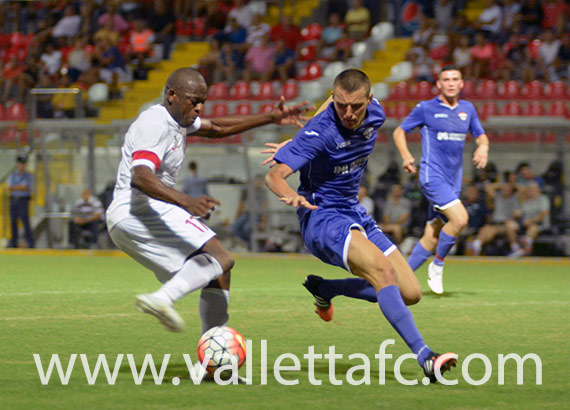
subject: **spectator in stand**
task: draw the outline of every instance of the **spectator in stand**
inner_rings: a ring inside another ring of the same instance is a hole
[[[531,255],[533,244],[539,234],[550,229],[550,202],[547,196],[542,194],[538,183],[533,181],[528,184],[526,190],[526,199],[522,201],[519,208],[515,213],[515,217],[521,219],[520,227],[522,234],[519,239],[522,245],[522,252],[518,252],[512,256]]]
[[[507,181],[502,183],[498,182],[486,185],[485,190],[488,200],[492,204],[493,210],[490,223],[482,226],[475,240],[468,246],[475,256],[480,255],[485,244],[489,243],[500,234],[506,234],[511,250],[513,254],[521,250],[518,244],[517,235],[518,226],[515,220],[515,212],[519,206],[519,202],[515,190],[515,185]]]
[[[270,36],[272,41],[275,42],[279,39],[283,39],[285,41],[286,47],[296,52],[297,54],[299,46],[302,41],[301,31],[298,26],[292,23],[290,16],[284,15],[278,25],[272,27],[270,31]]]
[[[229,18],[235,18],[239,25],[243,27],[248,27],[252,24],[253,14],[248,6],[246,0],[234,0],[235,8],[231,9],[228,15]]]
[[[386,202],[383,207],[383,212],[382,223],[380,226],[383,232],[389,235],[393,238],[396,245],[399,245],[407,231],[409,223],[411,211],[411,203],[408,199],[404,197],[404,192],[402,186],[399,184],[394,184],[391,188]]]
[[[453,64],[457,66],[463,74],[464,78],[469,79],[471,78],[471,72],[470,68],[471,62],[471,49],[469,45],[469,37],[466,35],[460,35],[457,46],[453,50],[452,54],[452,58]]]
[[[352,57],[352,45],[354,44],[355,40],[349,37],[345,29],[342,34],[341,38],[336,41],[335,46],[336,50],[334,56],[336,61],[345,61]]]
[[[474,36],[476,31],[471,25],[469,21],[464,13],[460,13],[453,21],[451,26],[449,30],[451,34],[463,35],[467,35],[470,39]]]
[[[230,2],[223,0],[214,0],[206,2],[205,7],[203,14],[204,22],[205,26],[204,31],[206,36],[213,32],[223,31],[224,27],[226,26],[228,14],[231,6]]]
[[[374,201],[368,194],[368,189],[366,185],[360,185],[358,195],[358,200],[360,204],[360,205],[364,207],[366,211],[366,214],[369,215],[374,216],[375,210],[375,206]]]
[[[484,201],[481,197],[480,192],[474,184],[467,187],[464,197],[463,202],[469,216],[467,227],[461,232],[460,237],[469,239],[477,235],[479,231],[485,224],[487,219],[488,211]]]
[[[33,177],[26,169],[27,157],[24,155],[19,155],[16,160],[16,169],[8,176],[8,189],[10,193],[10,209],[11,231],[12,236],[8,247],[16,248],[19,247],[19,239],[18,220],[21,220],[24,227],[25,237],[29,248],[34,248],[34,240],[32,230],[30,226],[29,215],[29,206],[33,188]]]
[[[542,26],[542,22],[544,15],[542,7],[539,0],[524,0],[520,12],[520,17],[522,25],[521,29],[522,29],[523,34],[528,35],[532,37],[539,35],[541,31]]]
[[[80,198],[75,205],[73,212],[73,218],[70,222],[69,227],[69,237],[70,245],[77,249],[83,245],[88,248],[96,248],[103,212],[103,207],[99,199],[92,195],[89,189],[84,189]]]
[[[22,101],[22,94],[19,86],[19,79],[26,67],[19,63],[16,56],[12,55],[7,63],[3,67],[1,71],[2,75],[2,79],[4,83],[2,93],[1,101],[5,102],[6,100],[13,99],[20,101]]]
[[[257,46],[252,46],[247,52],[245,56],[245,69],[243,73],[243,80],[250,83],[252,80],[269,81],[273,73],[273,67],[275,55],[275,48],[270,44],[268,34],[261,37],[261,43]]]
[[[296,73],[295,66],[295,52],[292,50],[287,48],[283,39],[279,39],[276,43],[275,48],[275,52],[272,69],[271,79],[275,78],[279,79],[282,83],[286,82],[290,78],[294,78]]]
[[[119,84],[128,81],[125,58],[117,47],[111,44],[108,38],[103,37],[96,43],[92,58],[93,58],[93,64],[100,68],[99,71],[100,78],[105,82],[110,85],[110,98],[115,99],[120,98]]]
[[[212,84],[214,81],[215,72],[219,69],[218,65],[219,63],[221,50],[220,43],[216,38],[213,37],[209,39],[210,50],[199,60],[199,72],[203,75],[205,79],[207,84]]]
[[[98,21],[100,10],[96,9],[94,3],[90,1],[86,2],[82,2],[80,6],[80,14],[81,18],[80,33],[81,36],[86,36],[87,38],[91,38],[99,28]]]
[[[54,118],[72,118],[76,117],[75,112],[77,104],[76,101],[76,96],[73,94],[55,94],[52,99],[52,103],[54,108]],[[71,88],[72,86],[71,78],[67,75],[61,75],[59,79],[58,88],[63,89]]]
[[[559,40],[557,39],[553,30],[548,29],[543,32],[543,40],[539,48],[539,60],[538,65],[540,70],[543,74],[544,79],[549,82],[551,81],[552,77],[556,77],[556,71],[555,62],[557,58],[561,44]]]
[[[567,26],[570,22],[570,6],[566,0],[552,0],[550,1],[543,1],[543,13],[542,28],[547,29],[552,29],[558,34],[562,35],[568,32],[568,28]]]
[[[58,21],[53,29],[51,34],[53,38],[62,37],[66,37],[70,38],[76,36],[79,32],[81,24],[81,16],[76,13],[74,8],[71,4],[65,7],[64,13],[64,17]]]
[[[152,29],[155,34],[155,43],[162,45],[162,54],[161,58],[164,60],[169,60],[172,47],[175,41],[175,24],[176,18],[167,4],[165,0],[156,0],[153,10],[147,20],[149,29]]]
[[[517,177],[516,182],[519,187],[522,194],[525,189],[530,183],[534,182],[538,183],[541,190],[544,186],[544,182],[542,178],[535,175],[529,163],[523,161],[518,164],[516,170],[516,175]]]
[[[109,43],[114,46],[118,44],[120,39],[120,35],[118,31],[114,28],[112,20],[108,19],[106,23],[101,28],[97,30],[93,37],[94,43],[98,43],[101,39],[105,38],[108,39]]]
[[[554,63],[554,74],[552,78],[550,78],[554,81],[559,80],[568,80],[570,77],[570,34],[566,34],[562,36],[559,51],[556,59]]]
[[[68,62],[68,74],[71,78],[73,82],[77,80],[80,74],[86,71],[91,68],[91,56],[86,52],[87,42],[87,37],[82,36],[74,39],[73,44],[73,49],[69,52],[67,60]]]
[[[98,23],[99,27],[107,27],[109,23],[111,28],[115,31],[121,34],[127,31],[129,27],[129,25],[125,19],[119,14],[118,10],[119,0],[111,0],[107,2],[107,11],[101,15],[98,19]]]
[[[419,27],[412,34],[413,47],[421,47],[425,45],[429,46],[430,45],[435,34],[435,27],[434,20],[424,15],[420,15],[419,20]]]
[[[363,4],[363,0],[353,0],[352,7],[347,12],[344,19],[348,37],[356,41],[360,41],[367,37],[370,29],[370,12]]]
[[[433,9],[433,16],[441,30],[445,32],[449,31],[456,9],[455,11],[456,6],[454,0],[436,0]]]
[[[56,49],[55,45],[50,41],[48,41],[45,46],[45,49],[40,58],[42,68],[44,72],[51,76],[55,76],[59,71],[61,67],[62,61],[62,54],[60,50]]]
[[[503,81],[516,80],[524,82],[529,82],[535,80],[537,69],[536,71],[535,63],[528,49],[527,42],[523,39],[521,39],[514,33],[505,45],[507,49],[504,67],[500,71],[499,76]]]
[[[343,22],[348,10],[348,1],[346,0],[328,0],[327,3],[327,16],[330,16],[332,14],[338,14]]]
[[[254,14],[252,17],[251,26],[246,27],[247,35],[246,39],[246,43],[249,47],[254,46],[258,46],[262,44],[264,36],[268,36],[270,31],[270,26],[267,24],[262,22],[260,14]]]
[[[244,27],[240,25],[234,17],[230,17],[226,26],[222,33],[218,33],[215,37],[217,39],[222,43],[229,42],[233,45],[245,49],[245,43],[247,36],[247,31]]]
[[[434,81],[433,68],[434,64],[433,60],[429,57],[429,47],[426,45],[414,48],[412,52],[408,54],[408,60],[413,63],[414,67],[414,78],[416,82],[425,81],[432,82]]]
[[[490,77],[490,67],[491,61],[494,55],[494,48],[492,44],[488,42],[485,36],[482,32],[478,32],[475,36],[475,44],[471,47],[472,71],[472,77],[475,79],[480,79]]]
[[[509,33],[514,24],[517,19],[518,21],[518,15],[521,9],[521,6],[519,2],[515,0],[503,0],[502,15],[502,29],[503,33]]]
[[[189,172],[183,179],[181,191],[187,195],[191,197],[196,198],[203,196],[209,196],[208,187],[208,182],[206,178],[201,176],[198,174],[197,165],[195,161],[191,161],[188,166]]]
[[[142,19],[135,19],[133,30],[130,32],[129,41],[131,52],[130,58],[134,60],[143,60],[150,57],[155,39],[154,32],[146,26],[146,22]]]
[[[485,8],[479,16],[476,22],[477,28],[486,35],[487,38],[491,41],[495,41],[499,40],[503,22],[503,15],[501,7],[496,0],[487,0]]]
[[[218,68],[214,74],[214,82],[217,83],[223,81],[227,81],[230,87],[239,79],[245,66],[243,54],[239,51],[229,42],[223,43],[219,58]]]
[[[317,51],[320,56],[327,59],[336,59],[336,43],[343,35],[344,29],[339,14],[333,13],[329,16],[328,25],[324,27],[320,38],[317,44]]]

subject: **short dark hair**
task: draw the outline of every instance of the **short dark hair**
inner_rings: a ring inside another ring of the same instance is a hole
[[[196,170],[197,170],[197,165],[195,161],[191,161],[189,164],[189,169],[193,171]]]
[[[347,69],[338,74],[334,81],[333,88],[340,87],[345,91],[349,93],[353,93],[361,88],[365,89],[367,97],[370,93],[371,86],[369,77],[362,71],[357,69]]]
[[[27,156],[23,155],[18,155],[16,159],[17,162],[19,163],[23,163],[23,164],[27,163]]]
[[[453,64],[449,64],[444,66],[440,69],[439,75],[445,71],[457,71],[461,72],[461,71],[458,66],[457,66]]]

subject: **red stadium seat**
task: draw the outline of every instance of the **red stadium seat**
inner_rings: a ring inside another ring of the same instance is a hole
[[[316,63],[310,63],[300,71],[300,76],[299,74],[298,80],[303,81],[309,81],[317,79],[321,77],[322,75],[322,69],[320,65]]]
[[[296,99],[299,95],[298,84],[295,80],[291,80],[282,84],[281,95],[283,95],[284,96],[286,100]]]
[[[315,45],[306,45],[301,48],[300,52],[299,61],[312,61],[316,60],[317,54]]]
[[[410,98],[414,100],[423,100],[432,98],[432,84],[426,81],[422,81],[411,86],[409,90],[410,92]]]
[[[407,103],[403,102],[399,102],[395,104],[394,111],[393,110],[394,117],[399,118],[403,118],[407,116],[410,112],[411,111]]]
[[[540,39],[535,39],[528,43],[527,47],[533,60],[538,60],[539,56],[539,50],[542,43]]]
[[[8,108],[6,112],[5,119],[11,121],[26,121],[29,119],[29,115],[24,105],[16,102],[11,104]]]
[[[476,88],[475,92],[475,96],[480,99],[491,99],[495,98],[497,86],[494,80],[485,80],[480,83]]]
[[[400,82],[393,86],[390,90],[390,92],[388,98],[390,100],[408,100],[410,97],[410,93],[409,86],[408,84],[404,82]]]
[[[552,116],[563,117],[567,117],[568,115],[568,111],[564,102],[562,101],[556,101],[551,104],[548,111],[548,115]]]
[[[223,103],[215,103],[217,104],[213,104],[211,108],[207,114],[208,117],[212,117],[212,118],[224,116],[228,115],[229,110],[227,104]]]
[[[464,80],[464,86],[461,92],[461,97],[467,99],[471,99],[475,94],[475,84],[474,82],[470,80],[466,80],[465,82]]]
[[[520,87],[518,81],[508,81],[505,83],[500,85],[497,90],[497,94],[499,98],[504,99],[518,99],[521,97],[520,92]]]
[[[323,28],[320,24],[316,23],[311,23],[306,27],[301,30],[301,35],[302,41],[311,41],[320,39],[322,34]]]
[[[521,90],[521,95],[523,98],[535,100],[543,98],[543,85],[540,81],[536,81],[536,80],[531,82],[524,85]]]
[[[272,112],[274,108],[274,105],[269,103],[265,103],[267,104],[263,104],[259,106],[258,113],[260,114]]]
[[[235,107],[233,115],[250,115],[252,112],[252,108],[250,103],[240,103]]]
[[[0,121],[1,121],[5,119],[6,111],[5,113],[5,108],[3,104],[0,104]]]
[[[230,90],[228,99],[233,100],[244,100],[249,98],[250,92],[250,87],[249,83],[242,81],[237,81],[234,85]]]
[[[522,110],[520,105],[519,103],[515,101],[511,101],[505,105],[501,111],[501,115],[510,116],[518,116],[522,114]]]
[[[557,81],[550,83],[546,84],[544,91],[544,96],[548,99],[557,100],[565,98],[566,91],[564,83],[561,81]]]
[[[194,18],[192,21],[191,28],[190,26],[190,31],[194,36],[203,37],[205,33],[205,22],[203,18]]]
[[[498,115],[498,109],[496,103],[493,101],[489,101],[491,102],[486,102],[481,108],[480,112],[482,119],[486,119],[490,116],[494,116]]]
[[[527,105],[523,111],[524,115],[527,116],[540,116],[544,114],[544,110],[543,106],[540,102],[536,101],[534,101],[527,104]]]
[[[252,99],[257,100],[270,100],[275,98],[274,88],[272,82],[263,82],[259,84],[259,87],[257,91],[252,97]]]
[[[208,91],[208,99],[211,100],[223,100],[227,98],[228,90],[228,85],[225,83],[217,83],[211,85]]]

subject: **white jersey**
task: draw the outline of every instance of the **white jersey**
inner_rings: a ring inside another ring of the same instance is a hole
[[[117,175],[117,180],[113,196],[113,200],[107,211],[107,221],[109,230],[119,221],[131,215],[143,214],[153,211],[160,215],[168,211],[173,205],[150,197],[131,186],[133,167],[140,165],[148,166],[164,184],[171,187],[175,184],[178,173],[184,161],[186,145],[186,135],[197,130],[202,126],[199,116],[189,128],[181,127],[172,117],[164,105],[156,104],[142,112],[129,128],[126,134],[124,143],[121,149],[121,159]]]

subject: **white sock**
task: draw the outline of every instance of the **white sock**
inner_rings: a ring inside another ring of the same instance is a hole
[[[475,239],[472,243],[472,247],[475,255],[478,256],[480,255],[482,246],[481,245],[481,240],[477,239]]]
[[[201,291],[199,307],[200,316],[202,323],[202,334],[211,328],[217,326],[222,326],[226,325],[229,317],[228,313],[229,295],[230,295],[229,290],[214,288],[205,288]]]
[[[520,250],[520,245],[516,242],[512,244],[511,245],[511,250],[514,252],[516,252]]]
[[[173,303],[180,299],[184,296],[199,289],[204,288],[212,280],[223,274],[222,267],[214,258],[207,254],[203,253],[195,256],[187,260],[180,271],[177,273],[156,292],[151,295],[161,299]]]

